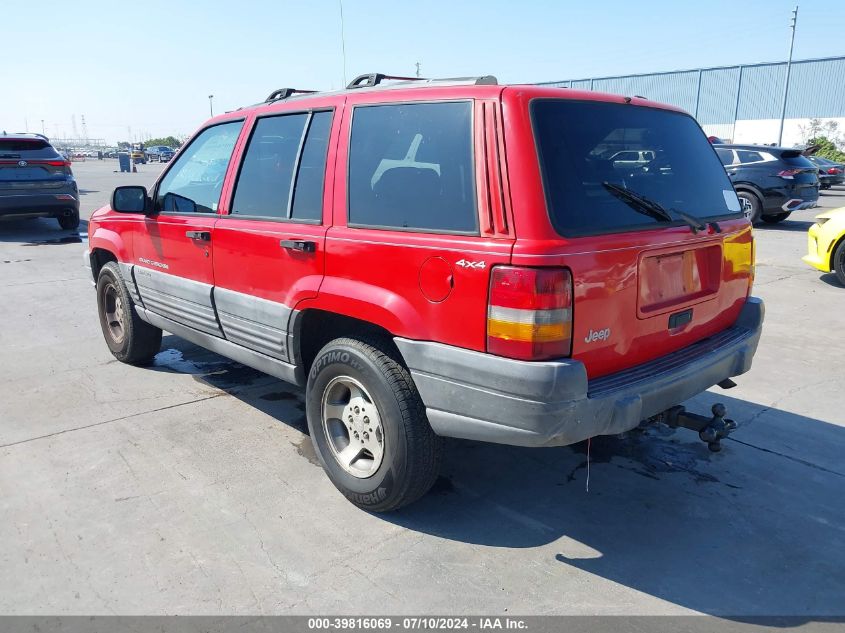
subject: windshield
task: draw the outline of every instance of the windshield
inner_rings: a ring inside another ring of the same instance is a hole
[[[682,214],[709,219],[740,213],[739,201],[721,163],[698,124],[688,115],[667,110],[623,104],[567,100],[537,99],[530,104],[550,218],[561,235],[580,235],[616,232],[641,228],[651,228],[667,220],[645,215],[606,184],[607,183],[645,197],[667,210],[673,219],[682,222]]]

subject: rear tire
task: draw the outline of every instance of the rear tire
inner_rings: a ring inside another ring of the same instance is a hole
[[[78,210],[71,212],[71,215],[65,216],[59,216],[57,220],[62,230],[74,230],[78,229],[80,222],[80,218]]]
[[[842,239],[834,251],[831,260],[831,269],[834,271],[839,283],[845,286],[845,239]]]
[[[791,212],[785,212],[772,215],[766,215],[762,216],[762,220],[766,223],[771,224],[776,224],[781,222],[786,219],[790,216]]]
[[[736,193],[740,200],[746,200],[749,205],[748,210],[744,210],[746,218],[753,224],[759,222],[762,212],[762,203],[756,195],[747,191],[740,191]]]
[[[104,265],[99,274],[97,284],[97,305],[101,326],[106,343],[113,355],[122,362],[134,365],[148,364],[159,351],[161,346],[162,330],[151,325],[140,319],[135,309],[134,303],[122,278],[118,265],[114,262],[109,262]]]
[[[392,350],[389,341],[363,336],[359,338],[339,338],[330,342],[317,354],[309,373],[306,390],[307,421],[312,442],[325,472],[338,490],[352,503],[365,510],[375,512],[391,511],[411,503],[425,494],[436,481],[442,456],[442,439],[433,432],[426,417],[424,406],[408,371],[399,361],[398,353]]]

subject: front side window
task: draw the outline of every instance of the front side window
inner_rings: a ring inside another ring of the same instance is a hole
[[[477,233],[471,127],[471,102],[444,102],[369,106],[359,106],[354,110],[349,154],[348,199],[349,225],[454,233]]]
[[[164,176],[158,188],[155,205],[156,211],[183,213],[216,213],[225,176],[232,153],[243,123],[242,120],[218,125],[205,129],[194,139]]]
[[[637,228],[649,228],[681,221],[679,212],[703,218],[710,218],[738,213],[740,209],[726,172],[701,129],[692,117],[675,111],[626,104],[558,99],[535,99],[531,104],[531,113],[550,220],[561,235],[581,235],[620,232]],[[630,162],[614,159],[618,152],[648,153],[654,159]],[[662,213],[646,208],[635,200],[636,195],[662,208]]]

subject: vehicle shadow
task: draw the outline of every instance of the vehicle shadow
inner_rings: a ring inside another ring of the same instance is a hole
[[[782,231],[805,232],[815,223],[813,221],[795,220],[788,220],[788,219],[776,224],[768,224],[764,222],[754,225],[754,230],[757,231],[761,230],[766,231]]]
[[[17,242],[27,245],[81,243],[87,241],[88,221],[81,218],[78,229],[71,231],[61,229],[54,218],[42,218],[22,219],[16,218],[0,221],[0,242],[12,243]]]
[[[825,273],[820,275],[819,279],[825,283],[831,286],[838,288],[845,288],[839,281],[835,273]]]
[[[231,360],[173,335],[165,334],[162,339],[162,350],[147,368],[154,371],[188,374],[199,383],[222,390],[304,434],[308,433],[305,417],[304,396],[303,390],[269,375]]]
[[[411,506],[378,518],[410,530],[475,547],[512,549],[537,548],[553,569],[543,571],[552,583],[556,574],[585,572],[688,609],[719,616],[829,616],[845,614],[845,507],[843,503],[845,427],[720,394],[701,394],[687,405],[702,413],[716,400],[724,402],[741,427],[719,453],[712,453],[691,431],[655,427],[618,437],[601,437],[569,447],[530,449],[447,439],[442,474],[429,494]],[[152,370],[190,373],[198,382],[221,389],[306,435],[302,390],[168,335]],[[309,439],[303,434],[299,454],[317,464]]]

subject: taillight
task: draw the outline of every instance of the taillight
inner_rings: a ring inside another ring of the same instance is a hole
[[[840,173],[842,171],[836,168],[832,167],[827,170],[827,173],[832,175],[836,175]]]
[[[487,324],[487,351],[493,354],[521,360],[540,360],[571,355],[572,305],[572,280],[570,271],[563,269],[497,266],[492,269]]]
[[[777,173],[777,177],[778,176],[785,179],[794,179],[794,176],[802,171],[799,169],[787,169],[789,170],[784,170]]]

